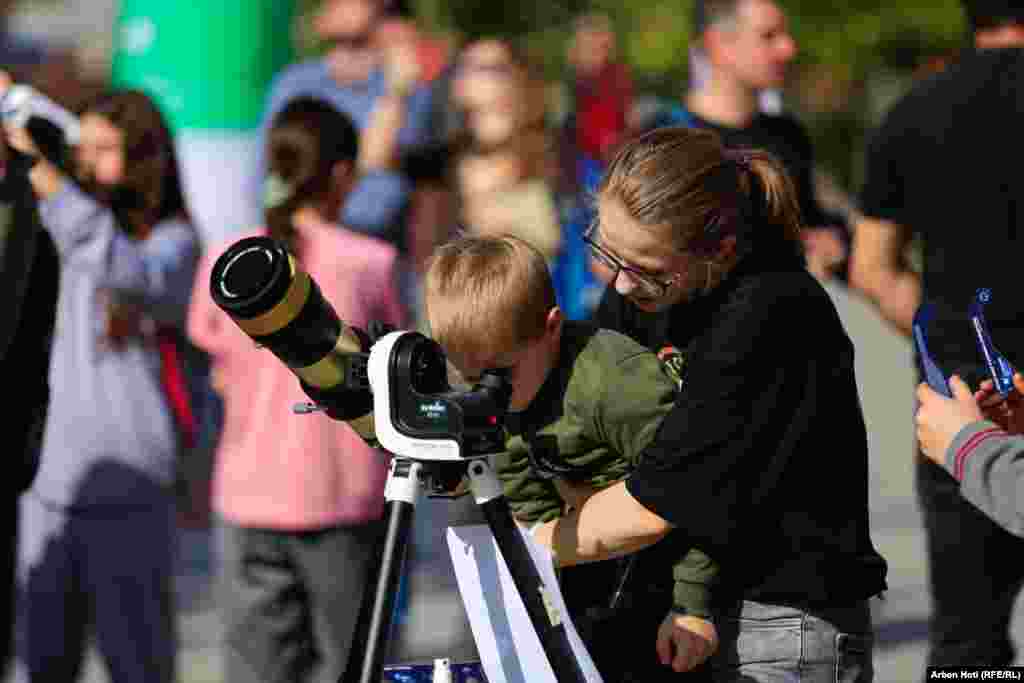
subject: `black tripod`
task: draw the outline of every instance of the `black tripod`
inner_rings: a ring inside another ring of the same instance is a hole
[[[533,561],[505,500],[501,485],[489,462],[482,458],[453,463],[415,460],[396,456],[392,461],[385,491],[387,527],[383,544],[375,589],[364,597],[359,628],[351,650],[353,654],[342,683],[380,683],[391,630],[394,606],[412,525],[413,514],[421,488],[427,479],[443,491],[445,484],[455,485],[467,474],[471,491],[496,541],[557,680],[561,683],[585,683],[585,678],[570,645],[566,629],[548,596],[548,592]]]

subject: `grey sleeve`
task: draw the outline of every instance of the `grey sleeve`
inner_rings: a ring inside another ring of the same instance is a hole
[[[191,226],[181,221],[165,221],[156,226],[151,237],[142,241],[133,239],[118,227],[113,213],[86,195],[68,181],[60,193],[40,203],[40,216],[67,267],[88,269],[98,277],[99,284],[143,305],[161,322],[179,324],[183,322],[191,292],[199,255],[197,236]]]
[[[1006,434],[994,423],[983,421],[966,426],[955,438],[946,454],[946,467],[961,484],[961,494],[970,502],[1001,526],[1015,535],[1024,537],[1024,454],[1024,436]]]

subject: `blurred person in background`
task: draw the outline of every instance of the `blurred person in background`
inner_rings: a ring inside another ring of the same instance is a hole
[[[656,126],[685,125],[713,130],[720,135],[727,146],[764,149],[780,160],[795,182],[805,227],[802,234],[809,270],[823,281],[837,275],[844,278],[848,233],[841,219],[825,212],[818,202],[813,179],[814,153],[811,140],[804,126],[791,115],[769,113],[762,110],[760,98],[763,92],[783,87],[790,66],[797,53],[797,46],[787,27],[787,19],[782,7],[772,0],[698,0],[695,4],[694,33],[698,51],[706,61],[706,78],[695,87],[691,86],[682,101],[662,113],[655,122]]]
[[[0,130],[0,321],[0,376],[18,381],[17,398],[5,410],[2,438],[8,450],[10,466],[0,523],[0,536],[5,544],[0,553],[0,677],[5,676],[9,665],[14,610],[13,606],[18,532],[18,498],[31,484],[37,470],[49,397],[48,372],[56,310],[59,266],[53,241],[40,225],[36,200],[27,178],[33,159],[9,147]],[[8,75],[0,74],[0,92],[5,92],[11,84]]]
[[[984,312],[992,333],[1015,367],[1022,366],[1018,355],[1024,347],[1024,300],[1019,295],[1020,226],[1024,224],[1024,183],[1018,168],[1021,151],[1019,129],[1024,110],[1024,4],[1013,0],[963,0],[973,43],[944,71],[922,81],[893,106],[869,141],[860,210],[865,214],[855,229],[850,269],[850,284],[863,293],[896,330],[910,337],[915,312],[924,300],[936,307],[928,334],[928,350],[945,373],[958,375],[974,387],[985,374],[984,360],[979,352],[966,313],[978,287],[992,288],[993,301]],[[927,540],[928,570],[932,602],[929,666],[1009,665],[1015,654],[1009,631],[1014,602],[1024,580],[1022,564],[1007,560],[1024,552],[1024,545],[965,500],[956,478],[918,453],[916,460],[916,489]],[[922,273],[911,269],[906,248],[916,236],[922,244]]]
[[[414,73],[416,80],[429,90],[429,104],[426,119],[421,125],[430,132],[428,147],[445,137],[459,126],[457,113],[449,96],[455,69],[453,46],[444,38],[430,35],[419,25],[408,0],[395,0],[389,4],[384,17],[376,31],[376,41],[384,52],[385,78],[393,78],[395,64],[404,73]],[[442,184],[408,173],[410,169],[394,166],[391,170],[403,172],[410,184],[410,198],[404,236],[407,259],[417,282],[422,278],[426,261],[435,246],[447,233],[451,218],[451,201]],[[413,148],[423,148],[420,143]]]
[[[618,38],[610,18],[602,14],[586,14],[577,19],[568,45],[567,60],[570,67],[571,102],[568,115],[563,123],[559,143],[562,195],[568,200],[564,205],[563,251],[560,255],[555,274],[559,297],[569,319],[587,318],[596,307],[604,287],[590,267],[589,252],[581,237],[596,216],[592,198],[608,160],[619,144],[633,131],[634,90],[630,69],[618,56]]]
[[[6,70],[15,81],[31,84],[67,108],[77,109],[84,103],[84,99],[94,87],[84,76],[73,50],[68,47],[54,44],[12,28],[12,19],[20,5],[29,4],[11,0],[0,0],[0,67]]]
[[[507,40],[480,40],[469,45],[460,55],[457,74],[453,84],[455,101],[464,113],[467,128],[453,162],[461,221],[484,234],[511,233],[529,242],[551,260],[558,252],[561,240],[552,182],[557,170],[547,118],[545,84],[535,64]]]
[[[359,131],[363,130],[380,100],[400,100],[405,112],[404,121],[398,136],[399,147],[404,150],[425,145],[431,138],[432,92],[419,75],[404,90],[387,83],[387,58],[390,51],[412,49],[418,67],[421,63],[421,54],[407,40],[409,31],[397,27],[395,10],[387,0],[322,0],[315,18],[315,33],[328,47],[324,56],[295,64],[285,69],[274,79],[264,112],[261,138],[265,139],[270,123],[290,100],[303,96],[324,99],[351,118]],[[404,175],[392,169],[380,169],[361,175],[339,211],[338,222],[349,229],[383,238],[397,247],[403,259],[407,256],[408,224],[412,185]],[[410,267],[401,269],[403,299],[413,308],[418,286]],[[262,159],[257,165],[253,194],[254,199],[260,198],[266,169]]]
[[[393,48],[411,47],[418,67],[418,79],[423,85],[431,84],[441,77],[450,60],[449,47],[445,41],[427,34],[418,23],[408,0],[392,0],[387,3],[381,20],[375,31],[374,39],[378,46],[386,52]]]
[[[425,259],[436,245],[449,239],[452,225],[462,222],[482,234],[511,233],[529,242],[552,261],[561,249],[560,219],[555,197],[558,169],[551,131],[548,126],[545,84],[535,64],[508,39],[476,39],[465,46],[457,57],[450,90],[451,103],[461,122],[447,137],[436,144],[409,154],[396,153],[402,170],[419,184],[438,188],[447,194],[447,215],[438,216],[437,229],[419,249]]]
[[[21,498],[17,643],[18,675],[30,681],[74,681],[79,673],[90,626],[94,626],[99,649],[113,682],[174,681],[175,647],[173,564],[176,541],[174,484],[180,444],[196,436],[178,350],[199,252],[197,237],[183,201],[171,134],[152,99],[137,91],[115,91],[101,96],[84,109],[73,179],[42,155],[24,128],[6,127],[10,146],[36,159],[28,175],[43,224],[56,246],[60,264],[60,288],[49,378],[52,390],[39,469],[31,488]]]
[[[629,67],[618,58],[617,37],[609,17],[599,14],[588,14],[577,19],[568,49],[567,60],[571,68],[572,100],[569,128],[573,134],[572,142],[578,153],[603,165],[627,133],[630,113],[633,103],[633,83]]]
[[[308,400],[291,371],[267,350],[261,349],[215,305],[209,294],[211,270],[223,247],[207,253],[196,280],[188,326],[192,340],[212,356],[214,383],[224,402],[224,425],[215,460],[214,506],[225,527],[222,602],[226,625],[225,676],[230,683],[317,681],[335,683],[345,674],[359,609],[380,544],[387,463],[386,455],[370,448],[349,425],[322,414],[290,415],[291,405]],[[401,326],[405,320],[393,279],[398,255],[393,245],[338,225],[335,217],[364,172],[372,172],[376,161],[356,157],[374,146],[359,148],[359,136],[350,118],[322,99],[294,98],[276,115],[267,135],[267,170],[265,226],[253,232],[283,241],[344,321],[366,330],[371,320]]]

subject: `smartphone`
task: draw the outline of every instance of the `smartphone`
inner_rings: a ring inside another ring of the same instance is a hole
[[[934,313],[933,306],[928,302],[921,304],[915,313],[913,321],[913,339],[925,376],[925,380],[933,390],[947,397],[952,397],[947,378],[929,353],[927,345],[926,331]]]
[[[969,310],[970,320],[979,349],[984,359],[996,391],[1005,398],[1013,389],[1013,376],[1016,370],[1009,362],[994,346],[983,312],[984,306],[991,302],[992,296],[991,289],[979,289],[972,300]]]

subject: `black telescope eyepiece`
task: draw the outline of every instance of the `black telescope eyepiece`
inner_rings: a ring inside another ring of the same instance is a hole
[[[506,368],[490,369],[483,371],[476,389],[486,393],[502,413],[507,411],[513,391],[513,387],[510,378],[510,371]]]

